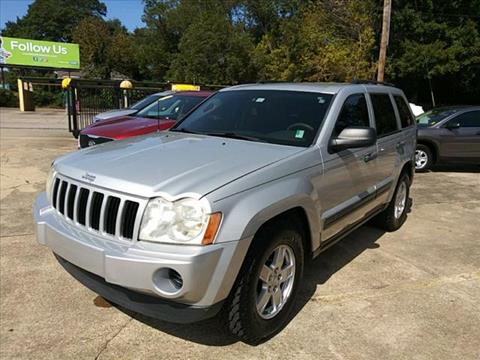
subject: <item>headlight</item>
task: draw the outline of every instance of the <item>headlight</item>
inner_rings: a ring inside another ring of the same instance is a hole
[[[49,171],[46,182],[46,188],[47,198],[50,202],[52,199],[52,195],[53,183],[55,176],[55,170],[53,165],[52,165]]]
[[[208,214],[201,202],[195,199],[187,198],[173,202],[160,198],[154,198],[148,203],[142,219],[139,238],[141,240],[159,242],[178,243],[205,244],[204,240],[207,230],[210,226],[212,216]],[[215,234],[220,222],[218,218],[215,225]],[[208,235],[212,229],[208,229]],[[219,216],[215,214],[216,219]]]

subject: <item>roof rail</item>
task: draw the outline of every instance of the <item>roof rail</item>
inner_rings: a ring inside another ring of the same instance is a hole
[[[375,81],[376,80],[366,80],[356,79],[351,82],[353,84],[363,84],[378,85],[382,85],[386,86],[395,87],[395,85],[391,83]]]

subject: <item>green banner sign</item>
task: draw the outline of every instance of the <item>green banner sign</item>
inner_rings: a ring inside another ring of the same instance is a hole
[[[41,41],[17,38],[0,37],[0,65],[13,65],[57,68],[64,69],[80,69],[79,48],[78,44],[63,43],[46,41]]]

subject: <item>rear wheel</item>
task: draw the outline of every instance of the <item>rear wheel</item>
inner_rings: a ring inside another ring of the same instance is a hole
[[[276,226],[269,226],[265,228],[256,236],[237,280],[227,301],[224,317],[231,333],[247,343],[256,344],[277,334],[288,323],[303,272],[304,261],[302,232],[296,229],[296,225],[276,223]]]
[[[410,179],[408,175],[404,173],[400,178],[391,201],[386,209],[376,217],[375,222],[377,226],[387,231],[394,231],[400,228],[406,220],[408,211],[409,203]]]
[[[432,152],[429,147],[421,144],[418,144],[416,149],[415,156],[415,169],[418,171],[427,171],[431,166],[433,161]]]

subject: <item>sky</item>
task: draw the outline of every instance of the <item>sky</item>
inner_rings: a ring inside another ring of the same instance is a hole
[[[107,14],[106,18],[109,19],[118,18],[126,26],[128,30],[132,31],[137,27],[142,27],[141,17],[143,14],[143,4],[142,0],[103,0],[101,1],[107,5]],[[28,7],[34,0],[0,0],[0,29],[3,29],[7,21],[15,21],[17,17],[22,17],[27,13]]]

